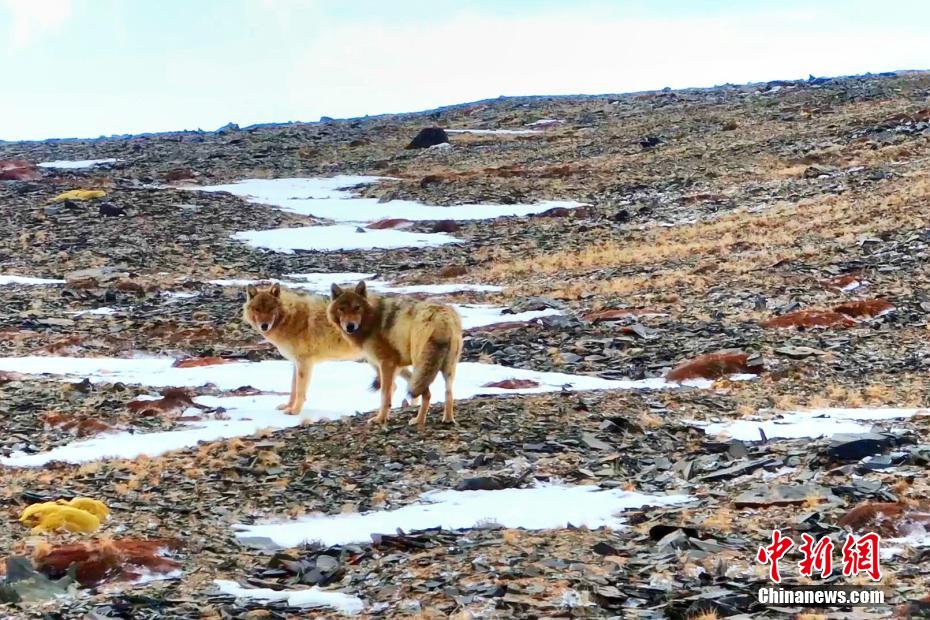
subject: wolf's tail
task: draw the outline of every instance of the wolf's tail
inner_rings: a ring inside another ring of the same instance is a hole
[[[433,334],[426,342],[420,357],[421,361],[414,370],[413,375],[408,385],[410,395],[415,398],[425,393],[445,364],[451,349],[451,339],[445,335]]]

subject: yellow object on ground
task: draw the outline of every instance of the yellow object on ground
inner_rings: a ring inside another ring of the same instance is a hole
[[[71,190],[60,194],[53,199],[52,202],[59,202],[67,200],[71,200],[84,201],[104,197],[106,196],[106,192],[102,190],[89,190],[80,189],[76,190]]]
[[[57,500],[57,504],[64,504],[90,513],[102,520],[108,518],[110,513],[108,507],[101,501],[85,497],[76,497],[67,502],[63,500]]]
[[[107,518],[109,511],[105,504],[97,500],[79,497],[71,500],[67,503],[63,500],[33,504],[24,509],[20,517],[21,523],[31,526],[34,533],[57,531],[63,529],[73,532],[88,533],[96,531],[101,526],[101,520]]]

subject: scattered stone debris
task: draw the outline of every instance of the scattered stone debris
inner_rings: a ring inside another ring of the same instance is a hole
[[[181,388],[74,374],[63,380],[0,370],[0,463],[10,463],[71,444],[110,441],[110,435],[194,433],[213,423],[265,428],[264,419],[238,420],[219,404],[238,398],[279,421],[289,385],[291,365],[241,321],[242,289],[210,283],[219,279],[290,280],[289,273],[370,274],[397,284],[488,284],[499,288],[443,294],[451,303],[505,306],[517,312],[555,308],[559,315],[474,328],[465,333],[463,361],[636,382],[640,389],[538,394],[528,382],[485,380],[496,394],[456,402],[457,425],[433,423],[422,437],[407,425],[415,410],[398,410],[384,430],[366,425],[367,414],[327,421],[314,410],[314,395],[328,388],[316,372],[300,426],[202,442],[161,456],[20,468],[0,464],[11,524],[0,532],[5,558],[0,585],[0,618],[270,618],[335,616],[335,608],[301,608],[295,593],[347,596],[361,617],[482,617],[794,618],[806,610],[760,606],[755,593],[770,582],[754,558],[776,528],[799,544],[800,533],[833,538],[873,531],[882,534],[884,585],[900,617],[927,615],[928,416],[927,316],[930,311],[927,73],[806,80],[598,97],[514,97],[413,114],[119,138],[0,144],[0,205],[8,233],[0,236],[0,349],[4,355],[177,359],[178,369],[236,370],[233,362],[279,360],[281,391],[207,384]],[[391,512],[417,503],[427,509],[430,493],[519,493],[553,484],[590,486],[600,492],[686,495],[688,504],[641,507],[617,513],[615,529],[567,527],[538,531],[503,527],[490,513],[465,530],[385,528],[368,543],[281,549],[269,537],[239,538],[232,525]],[[323,220],[221,193],[186,191],[187,186],[225,184],[256,177],[369,175],[383,180],[350,188],[379,208],[376,224],[350,223],[345,235],[451,235],[454,244],[365,251],[259,251],[233,237],[249,231],[304,231]],[[549,200],[584,202],[583,209],[487,220],[401,221],[391,203],[520,205]],[[90,534],[33,532],[15,520],[26,507],[80,497],[98,499],[116,515]],[[918,411],[909,417],[813,418],[805,436],[772,432],[799,419],[778,413],[907,407]],[[502,127],[533,134],[457,133],[455,149],[439,127]],[[119,162],[88,169],[36,167],[32,162],[106,160]],[[727,437],[704,430],[746,422],[751,432]],[[829,608],[825,617],[873,614],[872,610]],[[728,375],[760,372],[756,381],[729,381]],[[425,127],[420,149],[404,148]],[[837,573],[829,583],[852,583]]]

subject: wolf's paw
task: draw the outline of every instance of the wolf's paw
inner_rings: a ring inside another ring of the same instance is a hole
[[[368,420],[366,424],[373,425],[378,424],[385,425],[387,420],[386,418],[379,415],[375,415]]]
[[[286,411],[290,409],[292,407],[292,403],[288,402],[277,406],[276,409],[280,411]]]

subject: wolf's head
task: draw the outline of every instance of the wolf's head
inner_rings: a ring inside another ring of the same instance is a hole
[[[246,287],[247,299],[243,309],[244,320],[257,330],[264,334],[273,329],[282,317],[283,311],[281,300],[281,289],[279,283],[275,283],[263,291],[252,285]]]
[[[329,320],[340,328],[344,333],[349,335],[358,334],[365,323],[365,319],[370,313],[371,307],[368,299],[366,286],[364,281],[360,281],[352,290],[344,290],[336,284],[332,284],[331,291],[332,300],[327,311]]]

